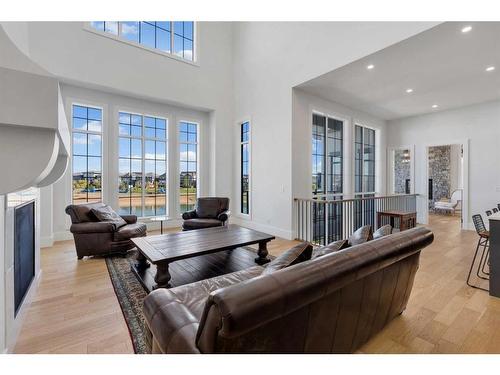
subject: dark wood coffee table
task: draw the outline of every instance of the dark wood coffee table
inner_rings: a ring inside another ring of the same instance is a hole
[[[267,243],[275,238],[274,236],[235,225],[230,225],[222,227],[211,228],[136,238],[131,239],[139,250],[136,264],[132,265],[132,270],[147,289],[166,288],[170,287],[169,282],[171,278],[169,271],[169,263],[185,259],[223,251],[232,250],[244,246],[255,244],[259,245],[255,263],[261,265],[270,261],[268,258]],[[154,277],[156,284],[151,288],[144,279],[145,271],[152,263],[156,266],[156,273]]]

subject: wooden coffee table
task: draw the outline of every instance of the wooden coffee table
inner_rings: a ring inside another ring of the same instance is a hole
[[[240,247],[255,244],[259,245],[255,263],[261,265],[270,261],[268,258],[267,243],[275,238],[274,236],[235,225],[230,225],[221,227],[203,229],[136,238],[131,239],[139,250],[136,264],[132,265],[132,270],[147,289],[166,288],[170,287],[169,282],[171,278],[169,271],[169,264],[176,261],[222,251],[233,250]],[[144,281],[145,269],[150,268],[150,263],[156,265],[156,273],[154,277],[155,284],[152,288]]]

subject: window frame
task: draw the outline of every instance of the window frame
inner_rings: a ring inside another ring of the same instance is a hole
[[[354,180],[353,189],[353,193],[355,197],[359,196],[364,197],[364,195],[377,195],[377,160],[378,162],[377,153],[378,146],[377,143],[377,135],[378,129],[372,126],[366,125],[359,121],[353,121],[353,135],[352,139],[353,153],[353,176]],[[362,155],[364,156],[365,144],[364,139],[364,129],[368,129],[374,131],[374,149],[373,153],[374,157],[374,172],[373,176],[374,180],[374,191],[364,191],[363,175],[364,177],[364,158],[363,156],[363,160],[361,172],[361,191],[359,192],[356,191],[356,175],[355,171],[356,165],[356,126],[363,128]]]
[[[73,128],[74,110],[75,106],[97,109],[101,110],[101,131],[99,132],[84,130],[76,130],[76,133],[99,135],[101,136],[101,148],[100,156],[101,160],[100,164],[101,170],[101,195],[100,202],[105,202],[105,191],[104,187],[107,183],[104,171],[105,161],[104,163],[105,155],[105,151],[104,144],[106,139],[105,134],[105,110],[103,106],[69,99],[71,117],[70,118],[70,137],[71,147],[70,170],[71,171],[70,178],[70,187],[71,185],[70,194],[70,203],[75,205],[73,191],[73,177],[74,155],[74,137],[75,129]],[[86,202],[76,203],[77,204],[81,204],[88,203],[88,195]],[[89,157],[88,152],[88,144],[87,147],[87,158]],[[88,122],[88,114],[86,119]]]
[[[104,37],[138,48],[154,53],[188,64],[199,67],[198,39],[198,26],[196,21],[189,21],[193,23],[193,60],[188,60],[178,56],[173,53],[173,42],[174,38],[173,23],[176,21],[164,21],[171,23],[170,39],[171,43],[171,48],[169,53],[156,48],[152,48],[134,41],[126,39],[120,35],[121,31],[118,23],[118,34],[115,34],[94,28],[90,22],[84,22],[83,30]],[[145,22],[143,21],[133,21],[136,22]],[[128,21],[120,21],[123,22],[130,22]]]
[[[196,199],[200,198],[201,185],[200,183],[201,179],[200,162],[201,150],[200,146],[201,142],[201,123],[199,120],[195,120],[186,118],[180,118],[177,122],[176,134],[177,154],[177,169],[176,167],[177,175],[176,194],[177,206],[181,216],[185,212],[181,208],[181,194],[180,187],[181,177],[180,179],[181,170],[180,165],[181,161],[180,157],[181,149],[181,144],[196,144],[196,153],[197,151],[196,160]],[[194,124],[196,125],[196,131],[197,139],[196,143],[189,142],[181,142],[180,137],[181,132],[180,129],[181,123]]]
[[[346,168],[346,157],[347,153],[346,144],[347,139],[346,134],[347,127],[350,123],[349,119],[336,113],[332,113],[331,111],[324,111],[313,109],[310,112],[311,129],[310,136],[312,142],[313,130],[313,116],[315,115],[325,117],[325,154],[323,157],[324,170],[327,166],[326,161],[328,154],[328,119],[342,122],[342,162],[341,167],[342,187],[342,191],[338,193],[328,193],[327,188],[328,181],[325,175],[325,188],[323,193],[315,195],[310,184],[309,189],[312,198],[320,198],[335,199],[339,197],[341,198],[346,195],[346,175],[347,177]],[[312,179],[313,171],[312,166],[313,162],[312,155],[313,155],[312,144],[310,144],[311,149],[309,154],[310,160],[310,171],[309,175]]]
[[[117,147],[116,155],[118,182],[120,178],[119,163],[121,158],[120,155],[120,145],[119,147],[120,138],[137,139],[141,139],[141,179],[143,188],[141,194],[141,206],[142,214],[137,218],[144,219],[148,219],[163,216],[170,219],[170,208],[171,208],[169,196],[170,192],[169,177],[170,147],[170,140],[169,133],[170,119],[168,115],[152,114],[148,112],[118,108],[116,115],[116,127],[117,131],[116,136]],[[165,142],[165,170],[166,188],[165,197],[166,201],[165,208],[165,214],[146,216],[144,215],[145,199],[146,195],[145,188],[146,177],[145,166],[146,162],[145,153],[145,141],[149,140]],[[141,137],[120,134],[120,113],[125,113],[131,115],[141,116]],[[144,117],[151,117],[157,119],[165,120],[166,124],[165,133],[165,139],[151,138],[145,136],[144,127]],[[120,203],[119,182],[118,184],[117,194],[118,210],[120,212]],[[134,160],[130,157],[121,159],[125,159]]]
[[[238,152],[239,162],[238,185],[239,189],[238,200],[238,215],[245,218],[251,218],[252,208],[252,201],[251,197],[252,193],[252,123],[250,118],[246,118],[237,122],[238,128]],[[242,157],[243,145],[247,144],[248,156],[248,192],[247,199],[248,209],[248,213],[244,213],[242,209],[243,207],[243,159]],[[242,127],[246,122],[248,125],[248,139],[246,142],[242,141]]]

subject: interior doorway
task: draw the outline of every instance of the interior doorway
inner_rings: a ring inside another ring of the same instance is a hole
[[[428,213],[428,221],[442,221],[454,226],[464,229],[468,229],[467,212],[467,189],[468,175],[466,159],[467,142],[458,143],[454,143],[428,145],[426,148],[426,177],[425,181],[426,187],[426,209]]]

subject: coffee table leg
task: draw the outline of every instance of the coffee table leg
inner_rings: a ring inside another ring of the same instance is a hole
[[[135,265],[138,270],[143,270],[150,267],[150,264],[141,252],[139,251],[136,258],[137,261]]]
[[[157,270],[156,274],[154,278],[156,284],[153,289],[162,288],[168,288],[169,286],[169,282],[171,278],[171,276],[169,272],[169,264],[166,262],[163,262],[156,264]]]
[[[258,255],[258,256],[259,257],[255,258],[255,262],[260,265],[270,262],[270,260],[271,259],[267,258],[268,253],[267,246],[267,241],[263,241],[265,242],[259,242]]]

